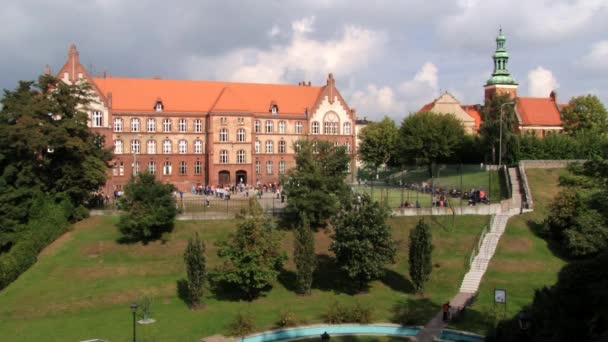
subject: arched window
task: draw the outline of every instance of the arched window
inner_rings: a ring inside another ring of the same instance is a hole
[[[255,162],[255,171],[257,175],[261,174],[261,163],[259,160]]]
[[[114,121],[114,131],[117,132],[122,132],[123,130],[123,119],[121,118],[115,118]]]
[[[185,119],[179,119],[178,124],[178,128],[179,132],[183,132],[182,133],[187,131],[187,120]]]
[[[172,144],[170,140],[167,139],[163,141],[163,154],[171,154],[172,150]]]
[[[152,175],[155,175],[156,171],[156,163],[153,161],[149,161],[148,164],[148,173]]]
[[[349,141],[346,141],[344,144],[346,153],[351,153],[351,146]]]
[[[266,133],[273,133],[273,121],[269,120],[267,120],[266,123]]]
[[[237,131],[237,142],[245,142],[245,129],[241,128],[240,127]]]
[[[155,132],[156,130],[156,120],[152,118],[148,118],[150,119],[147,119],[147,131],[150,132]]]
[[[245,152],[244,150],[238,150],[237,153],[237,163],[242,164],[246,163]]]
[[[295,124],[295,128],[296,134],[301,134],[303,133],[303,129],[302,122],[298,121]]]
[[[266,142],[266,153],[274,153],[274,150],[273,141],[269,140],[267,141]]]
[[[219,161],[220,164],[228,164],[228,151],[226,150],[221,150],[219,156],[220,160]]]
[[[220,129],[219,137],[219,141],[222,142],[227,142],[228,140],[228,130],[225,128],[221,128],[223,129]]]
[[[335,113],[331,112],[325,115],[324,120],[324,134],[329,135],[335,135],[339,134],[339,119],[338,117]]]
[[[91,126],[94,127],[101,127],[103,126],[102,113],[99,111],[93,111],[91,117],[92,115],[92,119]]]
[[[272,175],[273,173],[273,161],[267,161],[266,164],[267,169],[267,173],[268,175]]]
[[[194,132],[197,133],[201,133],[202,131],[202,121],[200,119],[196,119],[195,121],[194,119]]]
[[[258,140],[256,140],[255,143],[255,153],[257,154],[261,153],[261,142]]]
[[[283,133],[282,134],[286,133],[286,122],[284,121],[279,121],[278,125],[279,133]]]
[[[319,122],[317,121],[313,121],[311,127],[311,133],[314,134],[318,134],[320,133],[320,129]]]
[[[202,172],[202,165],[201,161],[198,161],[198,160],[194,162],[194,174],[196,175],[200,175]]]
[[[178,153],[181,154],[186,154],[187,152],[187,141],[185,140],[179,140],[178,145]]]
[[[170,132],[171,130],[171,120],[169,119],[164,119],[163,122],[163,132]]]
[[[114,140],[114,153],[117,154],[122,154],[123,152],[123,147],[122,140]]]
[[[286,162],[284,160],[280,160],[282,161],[279,161],[279,174],[283,175],[284,173],[285,175],[286,167]]]
[[[261,131],[261,122],[259,120],[255,120],[257,121],[254,121],[254,132],[256,133],[260,133]]]
[[[148,140],[147,145],[147,153],[150,154],[156,154],[156,141],[154,140]]]
[[[131,131],[134,132],[139,132],[140,130],[140,120],[138,118],[135,118],[131,119]]]
[[[280,140],[278,144],[278,152],[281,153],[286,153],[286,142],[284,140]]]
[[[199,139],[198,139],[194,141],[194,153],[197,154],[202,154],[202,141]]]
[[[140,152],[140,141],[136,139],[132,140],[131,141],[131,153],[134,153],[139,154]]]
[[[343,126],[343,134],[346,135],[351,135],[351,123],[349,122],[345,122]]]
[[[163,164],[163,175],[171,175],[172,171],[172,165],[170,161],[165,161]]]

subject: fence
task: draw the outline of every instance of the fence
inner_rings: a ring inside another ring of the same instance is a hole
[[[489,220],[488,224],[484,226],[484,227],[480,235],[477,239],[470,253],[465,258],[465,269],[468,271],[471,267],[475,258],[479,253],[484,239],[486,235],[490,230],[492,226],[495,217],[496,216],[492,215]]]

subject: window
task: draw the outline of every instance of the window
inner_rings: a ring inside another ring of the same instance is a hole
[[[148,173],[152,175],[155,175],[156,173],[156,163],[153,161],[149,161],[148,164]]]
[[[331,112],[327,114],[326,113],[324,120],[324,134],[329,135],[335,135],[339,134],[339,119],[338,117],[335,113]]]
[[[123,130],[123,119],[121,118],[115,118],[114,121],[114,132],[122,132]]]
[[[156,154],[156,141],[154,140],[148,140],[147,145],[147,153],[150,154]]]
[[[123,147],[122,140],[115,140],[114,143],[114,153],[117,154],[122,154],[123,152]]]
[[[136,139],[132,140],[131,141],[131,153],[134,153],[139,154],[140,152],[140,141]]]
[[[284,140],[280,140],[278,144],[278,152],[281,153],[285,153],[286,151],[286,142]]]
[[[295,142],[297,143],[294,143],[294,150],[295,152],[299,152],[301,150],[301,146],[299,142]]]
[[[237,130],[237,142],[245,142],[245,129],[241,128]]]
[[[228,130],[226,128],[222,128],[220,131],[219,136],[219,141],[222,142],[227,142],[228,140]]]
[[[119,176],[124,176],[124,163],[122,160],[119,164]]]
[[[267,141],[266,142],[266,153],[274,153],[274,150],[273,141],[269,140]]]
[[[147,119],[147,131],[150,132],[155,132],[156,130],[156,120],[152,118],[148,118],[150,119]]]
[[[202,121],[200,119],[196,119],[195,121],[194,119],[194,132],[197,133],[201,133],[202,131]]]
[[[179,132],[183,132],[182,133],[187,131],[187,120],[185,119],[179,119],[178,124],[178,125]]]
[[[302,134],[303,132],[303,126],[301,122],[299,121],[298,120],[295,124],[295,128],[296,134]]]
[[[258,140],[256,140],[255,143],[255,153],[257,154],[261,153],[261,142]]]
[[[220,120],[220,124],[224,125],[227,124],[227,118],[225,117],[221,117]]]
[[[198,139],[194,141],[194,153],[197,154],[202,154],[202,141],[199,139]]]
[[[102,121],[102,113],[99,111],[93,111],[92,114],[92,127],[102,127],[103,122]]]
[[[260,161],[256,161],[255,164],[255,171],[257,175],[261,174],[261,163]]]
[[[158,101],[157,102],[155,106],[155,110],[158,112],[161,112],[163,110],[163,106],[162,102]]]
[[[187,171],[187,165],[186,161],[180,161],[179,164],[179,175],[185,175]]]
[[[272,175],[273,173],[273,162],[271,161],[267,161],[266,164],[266,170],[268,175]]]
[[[346,135],[350,135],[351,133],[351,123],[349,122],[345,122],[343,126],[343,134]]]
[[[163,164],[163,175],[171,175],[172,171],[172,166],[170,161],[165,161]]]
[[[261,122],[258,120],[257,119],[254,123],[254,133],[260,133],[261,131]]]
[[[131,131],[134,132],[139,132],[140,130],[140,120],[136,118],[132,118],[134,119],[131,119]]]
[[[346,153],[351,153],[351,146],[349,141],[346,141],[344,144]]]
[[[114,176],[118,176],[118,166],[116,162],[114,162],[112,169],[112,175]]]
[[[245,152],[244,150],[238,150],[237,153],[237,162],[238,164],[242,164],[246,163]]]
[[[226,150],[221,150],[220,153],[220,161],[219,159],[220,164],[227,164],[228,162],[228,151]]]
[[[279,133],[284,133],[282,134],[286,133],[286,122],[284,121],[280,121],[278,124]]]
[[[200,161],[195,161],[194,164],[194,174],[196,175],[200,175],[202,172],[202,165]]]
[[[171,130],[171,120],[169,119],[164,119],[163,122],[163,132],[170,132]]]
[[[273,131],[273,122],[271,120],[267,120],[266,123],[266,133],[272,133]]]
[[[163,154],[171,154],[172,150],[172,144],[170,140],[167,139],[163,141]]]
[[[319,134],[319,122],[315,121],[312,122],[311,130],[312,134]]]
[[[132,163],[132,174],[135,176],[139,174],[140,172],[140,165],[138,161],[134,162],[136,163]]]
[[[280,160],[282,161],[279,161],[279,174],[281,175],[285,174],[286,168],[286,162],[284,160]]]
[[[244,119],[243,117],[239,117],[237,118],[237,122],[239,125],[243,125],[244,123]]]
[[[273,114],[277,114],[278,112],[278,107],[277,105],[273,105],[271,108],[271,113]]]
[[[187,152],[187,141],[185,140],[179,140],[178,145],[178,153],[181,154],[186,154]]]

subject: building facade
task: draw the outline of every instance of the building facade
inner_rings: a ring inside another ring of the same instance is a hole
[[[282,175],[295,166],[295,149],[297,140],[326,140],[343,147],[354,156],[356,152],[355,110],[347,105],[337,88],[332,74],[328,75],[326,85],[314,86],[303,81],[296,85],[262,84],[228,82],[103,77],[92,77],[80,63],[78,50],[73,44],[68,51],[68,60],[55,76],[67,83],[88,82],[92,88],[90,115],[91,129],[105,136],[106,145],[114,148],[114,157],[106,187],[107,191],[121,190],[132,175],[145,171],[156,175],[159,180],[172,183],[180,190],[189,191],[193,185],[227,186],[240,183],[254,185],[261,183],[278,183]],[[355,171],[354,157],[348,169]]]

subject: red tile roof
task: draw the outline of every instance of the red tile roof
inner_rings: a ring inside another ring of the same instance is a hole
[[[475,120],[475,126],[476,130],[479,130],[482,122],[480,113],[474,105],[461,105],[462,109],[470,116]]]
[[[520,97],[519,96],[516,107],[522,122],[520,123],[525,126],[561,126],[562,124],[558,108],[555,102],[550,98],[542,98]]]
[[[158,97],[162,100],[165,111],[174,112],[207,112],[211,110],[218,112],[226,111],[241,112],[269,113],[271,101],[276,101],[280,114],[303,114],[306,107],[311,108],[324,87],[268,84],[238,83],[206,81],[172,80],[108,77],[110,78],[94,78],[95,83],[103,94],[112,93],[112,109],[118,111],[153,111]]]
[[[435,104],[435,102],[434,101],[424,105],[419,111],[420,112],[426,112],[431,111]]]

